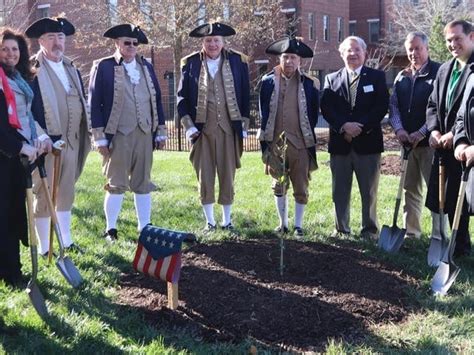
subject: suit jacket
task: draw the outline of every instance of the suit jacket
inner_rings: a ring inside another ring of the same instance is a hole
[[[455,122],[462,98],[464,88],[470,71],[469,69],[472,63],[474,63],[474,51],[470,57],[466,66],[461,75],[453,96],[451,109],[447,110],[446,105],[446,98],[450,75],[451,72],[455,63],[455,58],[441,65],[438,71],[434,86],[433,91],[428,101],[427,110],[427,127],[430,132],[436,130],[440,131],[443,134],[449,131],[455,132]]]
[[[456,128],[456,120],[461,104],[464,89],[472,66],[474,62],[474,51],[470,57],[461,75],[453,97],[452,106],[448,111],[446,107],[446,98],[450,75],[456,59],[452,59],[442,65],[438,71],[433,90],[427,105],[427,127],[429,131],[438,130],[443,134],[451,131],[454,135]],[[461,164],[453,158],[453,149],[443,151],[445,157],[446,165],[446,199],[445,211],[452,214],[454,213],[460,181],[461,171]],[[438,153],[436,153],[433,162],[427,194],[426,205],[431,211],[438,212],[439,208],[438,196],[439,194],[439,186],[438,175],[439,171],[438,162]]]
[[[380,123],[388,111],[389,97],[384,72],[363,66],[361,70],[355,105],[351,109],[348,76],[346,67],[326,76],[321,102],[321,110],[324,117],[330,125],[330,136],[328,149],[329,153],[347,155],[352,149],[359,154],[371,154],[383,152],[383,137]],[[350,143],[345,140],[344,135],[340,133],[341,127],[347,122],[358,122],[363,124],[363,132]]]
[[[470,69],[470,74],[467,80],[461,105],[458,113],[455,127],[454,146],[464,143],[470,145],[474,145],[474,64],[471,64]],[[466,190],[466,197],[469,207],[470,213],[474,213],[474,171],[471,170]]]

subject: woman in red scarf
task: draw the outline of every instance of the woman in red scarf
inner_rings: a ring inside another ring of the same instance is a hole
[[[5,60],[6,56],[2,40],[0,48],[0,156],[0,279],[11,285],[21,285],[22,277],[21,269],[19,239],[27,246],[27,223],[25,205],[25,172],[20,160],[20,156],[24,155],[31,161],[35,160],[38,152],[37,148],[30,144],[32,136],[28,139],[20,132],[29,131],[35,131],[35,124],[29,120],[23,123],[29,127],[23,127],[17,112],[15,94],[10,85],[5,71],[12,72],[12,67]],[[18,61],[21,55],[29,55],[18,52]]]

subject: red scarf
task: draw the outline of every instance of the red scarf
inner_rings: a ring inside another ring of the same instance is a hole
[[[0,88],[4,93],[6,100],[8,115],[9,124],[16,129],[21,129],[21,125],[17,115],[16,103],[14,94],[9,86],[7,77],[3,69],[0,66]]]

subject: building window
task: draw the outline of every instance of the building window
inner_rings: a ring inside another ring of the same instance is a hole
[[[315,36],[314,35],[314,13],[308,13],[308,39],[310,40],[314,40]]]
[[[206,21],[206,6],[204,1],[200,0],[199,2],[198,9],[198,25],[201,25],[205,23]]]
[[[42,4],[37,6],[37,18],[39,19],[45,17],[49,17],[50,4]]]
[[[330,40],[329,23],[329,16],[327,15],[323,15],[323,39],[324,41],[328,41]]]
[[[411,2],[413,6],[418,6],[419,4],[419,0],[412,0]]]
[[[368,20],[369,28],[369,43],[375,43],[379,41],[380,29],[380,20],[378,19],[370,19],[372,20]]]
[[[349,35],[351,36],[355,36],[356,34],[356,23],[358,23],[354,20],[350,20],[352,21],[349,21]]]
[[[229,21],[230,17],[230,5],[228,0],[223,3],[223,18],[225,21]]]
[[[109,16],[111,25],[116,25],[119,23],[118,12],[117,5],[118,7],[118,0],[108,0],[108,3],[107,1]]]
[[[342,17],[338,17],[337,20],[338,38],[338,42],[342,42],[344,38],[344,22]]]

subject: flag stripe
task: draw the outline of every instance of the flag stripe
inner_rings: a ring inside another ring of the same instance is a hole
[[[171,257],[167,257],[163,259],[163,265],[160,271],[160,278],[165,281],[167,280],[166,276],[169,268]]]
[[[175,267],[177,260],[178,256],[177,255],[179,254],[173,254],[171,257],[170,264],[166,274],[166,280],[171,282],[172,280],[173,282],[173,275],[175,271]]]
[[[150,254],[148,253],[146,254],[148,254],[146,258],[145,265],[144,263],[143,271],[144,273],[148,273],[150,263],[151,263],[152,258]]]
[[[137,249],[133,263],[133,267],[138,271],[138,262],[140,258],[143,248],[142,244],[140,243],[138,243],[138,245]]]
[[[140,272],[143,272],[144,269],[143,268],[147,255],[148,257],[148,252],[143,246],[138,263],[137,268]]]
[[[160,272],[163,264],[163,260],[165,259],[158,259],[157,261],[157,265],[155,270],[154,275],[156,278],[160,278]]]

